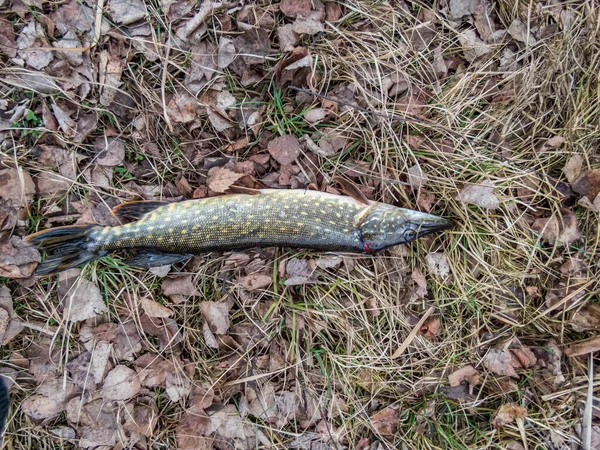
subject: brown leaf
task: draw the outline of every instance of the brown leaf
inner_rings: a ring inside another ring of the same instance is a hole
[[[254,291],[264,289],[271,285],[273,281],[273,277],[265,274],[255,273],[254,274],[250,274],[238,279],[237,284],[241,285],[245,289],[249,291]]]
[[[98,287],[92,282],[86,279],[75,276],[72,274],[79,273],[79,269],[72,269],[59,275],[60,284],[59,291],[59,297],[63,304],[63,318],[68,321],[73,322],[80,322],[97,316],[103,314],[109,310],[103,300],[103,297]]]
[[[370,420],[375,432],[383,436],[393,436],[396,432],[398,428],[399,416],[398,409],[391,407],[387,407],[370,416]]]
[[[107,50],[100,52],[98,65],[99,79],[99,87],[101,91],[99,99],[100,104],[107,106],[112,104],[122,83],[121,78],[122,72],[126,62],[118,56],[110,54]]]
[[[192,122],[197,118],[198,112],[200,106],[197,99],[186,92],[182,92],[177,94],[172,98],[167,106],[167,115],[174,123],[188,123]]]
[[[141,304],[144,311],[148,317],[155,318],[162,318],[169,317],[173,315],[173,311],[169,308],[157,302],[145,297],[141,298]]]
[[[20,279],[30,277],[38,263],[42,260],[38,251],[34,248],[24,243],[21,237],[16,236],[12,236],[8,242],[0,245],[0,276],[8,278],[16,278]]]
[[[494,416],[492,420],[492,425],[497,429],[505,426],[513,422],[514,419],[524,419],[527,415],[527,411],[525,408],[514,403],[506,403],[499,407]]]
[[[146,437],[151,437],[158,421],[158,410],[154,403],[150,404],[134,404],[130,403],[126,405],[125,421],[123,425],[123,429],[132,433],[136,433]]]
[[[304,113],[304,118],[307,122],[311,124],[315,124],[321,122],[328,115],[329,111],[325,109],[321,108],[314,108],[309,110]]]
[[[579,176],[581,172],[583,165],[584,160],[580,154],[575,154],[568,160],[563,169],[563,173],[564,173],[569,183],[573,183]]]
[[[600,304],[596,303],[589,303],[574,314],[571,320],[571,327],[577,332],[590,331],[600,331]]]
[[[141,390],[141,383],[139,377],[135,371],[124,365],[118,365],[108,373],[104,381],[103,389],[102,391],[104,399],[109,400],[126,400],[136,395]]]
[[[450,274],[450,267],[446,255],[442,252],[433,252],[426,255],[426,261],[430,271],[435,275],[439,276],[443,279],[447,278]]]
[[[271,140],[268,144],[268,150],[272,157],[278,162],[283,165],[292,164],[300,154],[301,150],[300,144],[297,138],[292,135],[282,135]]]
[[[10,321],[10,317],[9,312],[5,309],[1,307],[0,308],[0,344],[4,345],[4,336],[8,328]]]
[[[572,357],[580,356],[595,352],[600,350],[600,337],[596,337],[588,340],[579,341],[570,345],[564,352],[565,356]]]
[[[127,25],[137,21],[145,17],[147,13],[143,0],[111,0],[109,3],[109,9],[112,19],[121,25]]]
[[[519,377],[513,366],[513,357],[510,350],[494,348],[489,350],[483,358],[483,365],[489,370],[495,374],[517,378]]]
[[[293,24],[293,31],[299,35],[307,34],[309,35],[313,35],[324,32],[324,26],[322,22],[312,17],[297,17]]]
[[[554,149],[560,147],[566,140],[564,137],[560,136],[555,136],[551,138],[550,138],[543,144],[538,148],[536,148],[536,152],[541,153],[542,153],[551,149]]]
[[[477,184],[468,184],[459,192],[455,198],[463,203],[475,205],[485,209],[497,209],[500,205],[500,201],[494,193],[494,186],[492,182],[488,181],[484,181]]]
[[[123,141],[117,138],[108,138],[102,137],[96,139],[94,142],[94,150],[97,155],[95,162],[102,166],[113,167],[121,164],[125,157],[125,147]]]
[[[230,65],[236,56],[236,50],[232,40],[226,38],[221,36],[219,43],[217,65],[219,68],[223,69]]]
[[[64,381],[61,377],[54,379],[45,381],[40,384],[36,391],[36,394],[25,399],[21,404],[21,410],[30,417],[37,420],[48,419],[52,419],[56,417],[65,410],[67,403],[79,393],[78,386],[68,381]]]
[[[244,176],[244,174],[237,173],[225,168],[219,167],[215,167],[210,170],[208,174],[207,184],[208,188],[214,192],[220,193],[224,193],[228,189],[238,180]]]
[[[286,82],[290,81],[297,86],[305,84],[305,77],[312,67],[312,60],[306,48],[302,47],[296,47],[288,57],[279,61],[275,67],[276,85],[279,87],[283,86]]]
[[[311,10],[311,0],[282,0],[280,4],[280,9],[287,17],[294,18],[299,14],[305,17],[309,17]]]
[[[597,197],[600,192],[600,169],[595,169],[591,170],[582,172],[576,180],[572,182],[572,187],[573,191],[583,196],[585,196],[592,201]]]
[[[8,167],[10,168],[6,168],[0,169],[0,197],[7,201],[11,202],[12,205],[18,207],[24,206],[31,201],[35,192],[35,186],[29,173],[19,168],[19,170]]]
[[[45,50],[40,50],[40,48],[50,47],[46,39],[45,32],[41,24],[38,21],[32,20],[22,29],[16,41],[16,46],[19,51],[19,56],[30,66],[38,70],[42,69],[50,64],[54,58],[53,52]]]
[[[419,332],[432,339],[438,335],[441,328],[441,322],[439,316],[435,316],[427,319],[424,323],[419,330]]]
[[[413,190],[418,190],[425,186],[429,182],[429,177],[423,172],[422,168],[418,165],[414,165],[408,169],[408,182],[410,186]]]
[[[307,260],[298,258],[290,258],[286,264],[286,279],[284,283],[287,286],[301,285],[308,284],[312,284],[317,282],[314,272],[311,268]]]
[[[229,312],[229,306],[224,303],[209,302],[205,301],[200,304],[200,308],[202,315],[209,326],[211,331],[215,334],[226,334],[229,329],[230,324],[228,312]]]
[[[283,52],[288,52],[293,51],[296,45],[299,41],[299,36],[294,30],[292,24],[287,24],[277,27],[277,34],[280,50]]]
[[[325,4],[326,16],[326,21],[329,22],[334,22],[338,20],[342,17],[342,11],[340,5],[336,2],[331,1],[333,2],[328,2]]]
[[[478,0],[450,0],[449,4],[450,10],[450,18],[453,20],[459,20],[466,16],[473,14],[475,12],[478,5]]]
[[[197,291],[193,281],[193,275],[186,275],[182,276],[169,277],[165,278],[161,286],[164,295],[171,297],[174,296],[182,296],[187,297],[200,295]]]
[[[532,230],[541,234],[542,238],[552,243],[556,241],[562,244],[570,244],[581,238],[581,232],[579,231],[577,219],[576,215],[571,211],[567,209],[561,210],[562,217],[552,216],[554,217],[546,218],[536,219],[531,226]]]
[[[458,369],[451,373],[448,377],[449,382],[452,387],[460,385],[463,381],[467,381],[470,386],[474,386],[479,384],[479,375],[476,369],[472,365],[468,365]]]
[[[3,18],[0,18],[0,51],[9,57],[13,58],[17,56],[17,49],[15,39],[15,34],[13,26],[11,23]]]
[[[87,137],[91,133],[96,130],[97,122],[97,116],[95,112],[90,112],[92,113],[80,115],[77,122],[77,126],[75,135],[72,140],[76,143],[82,143]]]

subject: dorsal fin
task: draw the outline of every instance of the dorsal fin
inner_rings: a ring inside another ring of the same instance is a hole
[[[227,189],[227,193],[236,194],[256,195],[260,195],[260,190],[241,186],[232,185]]]
[[[346,179],[339,176],[334,176],[333,180],[340,185],[342,192],[351,197],[360,203],[367,205],[371,203],[366,197],[363,192],[359,189],[357,185],[350,181]]]
[[[307,187],[308,190],[316,191],[320,191],[319,190],[318,186],[314,183],[310,183]]]
[[[116,206],[111,210],[111,214],[121,217],[140,219],[142,217],[146,214],[160,207],[168,204],[170,202],[162,201],[141,201],[133,200]]]

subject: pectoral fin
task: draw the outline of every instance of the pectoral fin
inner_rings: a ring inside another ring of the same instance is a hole
[[[174,254],[151,251],[141,251],[127,260],[126,263],[133,267],[147,268],[165,265],[170,265],[188,260],[195,255],[189,254]]]

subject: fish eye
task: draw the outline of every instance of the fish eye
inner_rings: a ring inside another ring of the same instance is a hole
[[[407,242],[409,242],[415,239],[416,237],[416,231],[412,229],[409,229],[403,233],[403,239]]]

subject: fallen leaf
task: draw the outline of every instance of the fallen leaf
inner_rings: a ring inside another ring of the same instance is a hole
[[[236,56],[236,50],[232,40],[228,39],[222,36],[219,41],[218,55],[217,60],[217,67],[223,69],[230,65]]]
[[[225,168],[220,167],[216,167],[209,170],[207,181],[207,186],[213,191],[218,193],[222,193],[226,191],[238,180],[244,176],[244,174],[237,173]]]
[[[280,50],[283,52],[288,52],[293,51],[295,47],[299,41],[299,36],[294,30],[292,24],[285,24],[277,28],[277,33]]]
[[[10,58],[13,58],[17,56],[17,48],[15,40],[15,34],[13,26],[11,23],[3,18],[0,18],[0,51],[6,55]]]
[[[328,22],[335,22],[341,18],[343,14],[340,5],[336,2],[327,2],[326,4],[325,2],[326,15],[326,19],[324,19]]]
[[[304,118],[307,122],[311,124],[315,124],[321,122],[327,116],[328,112],[328,111],[322,108],[313,108],[304,113]]]
[[[111,0],[109,3],[109,11],[113,20],[123,25],[127,25],[137,21],[145,17],[147,13],[143,0]]]
[[[230,324],[229,317],[229,306],[224,303],[220,303],[204,301],[200,305],[200,310],[206,322],[209,326],[211,331],[216,334],[226,334],[229,329]]]
[[[576,342],[570,345],[564,352],[565,356],[572,357],[580,356],[595,352],[600,350],[600,337],[594,337],[594,338],[586,340]]]
[[[254,291],[264,289],[271,285],[273,281],[273,277],[265,274],[256,273],[254,274],[250,274],[238,279],[236,283],[240,285],[245,289],[249,291]]]
[[[141,388],[141,383],[139,377],[135,371],[124,365],[118,365],[108,373],[104,381],[103,389],[102,391],[104,399],[109,400],[126,400],[138,394]]]
[[[23,27],[16,41],[16,46],[19,54],[28,65],[38,70],[41,70],[50,64],[54,58],[53,52],[45,50],[41,50],[42,47],[49,47],[42,24],[35,20],[31,20],[28,24]]]
[[[89,402],[85,402],[80,398],[74,398],[67,404],[66,411],[67,420],[72,424],[76,424],[77,433],[79,437],[78,445],[82,448],[105,446],[112,448],[117,443],[117,429],[119,422],[117,416],[119,409],[115,407],[113,402],[108,402],[101,398]]]
[[[563,173],[564,173],[569,183],[573,183],[577,179],[581,172],[583,165],[583,157],[579,154],[575,154],[568,160],[563,169]]]
[[[113,102],[118,92],[118,88],[122,85],[121,78],[122,72],[125,65],[125,61],[117,56],[110,54],[107,50],[100,52],[98,65],[100,94],[99,103],[105,106],[110,106]]]
[[[462,203],[475,205],[485,209],[495,209],[499,207],[500,203],[498,198],[494,193],[494,186],[492,182],[488,181],[485,181],[477,184],[469,184],[462,189],[457,195],[455,199],[462,202]]]
[[[382,436],[393,436],[396,432],[398,428],[399,420],[399,414],[397,409],[392,407],[386,407],[376,413],[370,417],[370,421],[373,428],[376,433]]]
[[[9,167],[9,168],[0,169],[0,197],[9,202],[14,206],[19,208],[28,204],[33,198],[33,196],[36,192],[35,185],[29,173],[21,169],[14,169]]]
[[[113,138],[99,137],[94,142],[94,150],[97,155],[95,162],[102,166],[113,167],[121,164],[125,157],[125,147],[123,141],[117,138]]]
[[[0,342],[3,346],[4,338],[4,336],[8,328],[10,320],[10,316],[8,311],[0,306]]]
[[[556,242],[563,244],[570,244],[581,238],[581,233],[578,227],[577,216],[571,211],[564,208],[561,212],[561,217],[555,216],[548,218],[544,218],[536,219],[531,226],[532,230],[540,234],[543,239],[547,240],[551,243]]]
[[[60,378],[44,381],[37,387],[36,394],[27,398],[21,403],[20,408],[24,413],[33,419],[40,420],[46,420],[55,418],[66,409],[66,405],[70,400],[78,395],[79,391],[78,387],[73,383],[63,380],[61,376]]]
[[[173,315],[173,311],[167,307],[157,302],[145,297],[141,298],[141,304],[144,311],[148,317],[158,318],[162,318],[169,317]]]
[[[198,114],[199,104],[197,99],[186,92],[178,93],[172,98],[167,106],[167,115],[174,123],[189,123],[194,121]]]
[[[573,191],[583,196],[588,197],[592,202],[600,193],[600,169],[592,169],[594,170],[585,171],[580,174],[572,183],[572,187]]]
[[[296,18],[299,14],[307,18],[310,15],[312,2],[309,0],[282,0],[280,4],[280,9],[282,13],[291,18]]]
[[[472,390],[472,386],[479,384],[479,375],[476,369],[472,365],[468,365],[458,369],[451,373],[448,377],[449,383],[452,387],[460,385],[463,381],[467,381],[470,387],[471,392]]]
[[[204,437],[208,432],[210,425],[210,419],[203,406],[195,398],[192,402],[192,405],[184,411],[182,417],[178,423],[176,430],[177,449],[182,450],[190,450],[207,449],[213,447],[210,443],[212,439]]]
[[[587,198],[589,197],[582,197],[578,202],[579,205],[583,206],[583,207],[592,211],[598,213],[600,212],[600,194],[598,195],[597,195],[593,202],[593,203]]]
[[[314,35],[325,31],[323,23],[311,17],[297,17],[293,24],[293,31],[299,35],[307,34],[310,35]]]
[[[451,19],[455,20],[459,20],[466,16],[473,14],[476,10],[479,3],[479,0],[450,0],[449,5],[450,11],[450,15]]]
[[[492,420],[492,425],[497,429],[505,426],[511,423],[516,419],[524,419],[527,415],[527,411],[525,408],[514,403],[506,403],[499,407],[494,416]]]
[[[576,332],[591,331],[600,331],[600,304],[596,303],[588,303],[582,308],[575,312],[575,313],[571,319],[570,323],[572,327]]]
[[[430,271],[434,274],[442,278],[447,278],[450,274],[450,267],[446,255],[442,252],[433,252],[426,255],[426,261]]]
[[[300,144],[297,138],[292,135],[282,135],[271,140],[268,144],[268,151],[275,160],[280,164],[284,165],[293,163],[300,154],[301,150]]]
[[[59,276],[60,285],[59,288],[59,297],[63,303],[63,318],[70,322],[80,322],[97,316],[103,314],[109,310],[103,300],[103,297],[98,287],[92,282],[78,276],[73,276],[74,273],[78,273],[80,269],[76,269],[76,272],[72,271],[62,272]]]
[[[74,31],[79,34],[91,31],[94,22],[89,19],[94,17],[94,12],[87,6],[77,0],[69,0],[56,9],[51,18],[60,34],[63,35],[70,31]]]
[[[275,67],[276,87],[282,87],[287,82],[291,82],[296,86],[304,84],[308,73],[310,73],[312,65],[312,58],[310,57],[307,49],[303,47],[296,47],[288,57],[280,60]]]
[[[527,26],[522,21],[518,19],[514,19],[507,31],[514,39],[518,41],[523,42],[529,45],[533,44],[537,41],[533,35],[529,31]]]
[[[82,48],[82,44],[77,35],[73,30],[69,30],[61,39],[52,43],[53,48],[64,48],[68,50],[64,51],[56,51],[55,53],[57,57],[68,62],[72,66],[78,66],[84,63],[84,52],[74,50],[72,49]]]
[[[287,286],[291,286],[317,283],[317,279],[307,260],[298,258],[292,258],[286,261],[286,279],[284,283]]]
[[[513,355],[506,349],[502,349],[494,348],[489,350],[483,358],[483,364],[487,369],[496,374],[515,378],[519,377],[513,366]]]
[[[435,338],[438,335],[441,328],[441,322],[439,316],[435,316],[427,319],[424,323],[419,330],[420,333],[431,339]]]
[[[459,33],[458,37],[463,49],[464,56],[467,61],[472,62],[477,59],[492,52],[493,51],[493,47],[487,44],[478,37],[476,31],[473,29],[468,29]]]
[[[554,136],[554,137],[547,139],[544,144],[543,144],[539,147],[536,148],[536,152],[541,153],[542,153],[551,149],[554,149],[560,147],[563,143],[567,142],[565,138],[561,136]]]
[[[178,296],[182,296],[187,297],[200,295],[197,290],[193,281],[193,275],[185,275],[181,276],[169,277],[165,278],[161,286],[163,294],[169,297]]]
[[[38,251],[34,248],[28,245],[19,236],[12,236],[8,241],[0,245],[0,277],[20,279],[27,278],[31,276],[37,264],[41,261],[41,257]]]
[[[126,405],[125,420],[123,427],[124,430],[141,435],[146,437],[150,437],[154,434],[154,430],[158,422],[159,415],[157,407],[154,403],[148,404],[134,404],[130,403]]]
[[[408,182],[413,190],[418,190],[425,186],[429,181],[429,177],[423,172],[422,168],[418,165],[414,165],[408,169]]]

